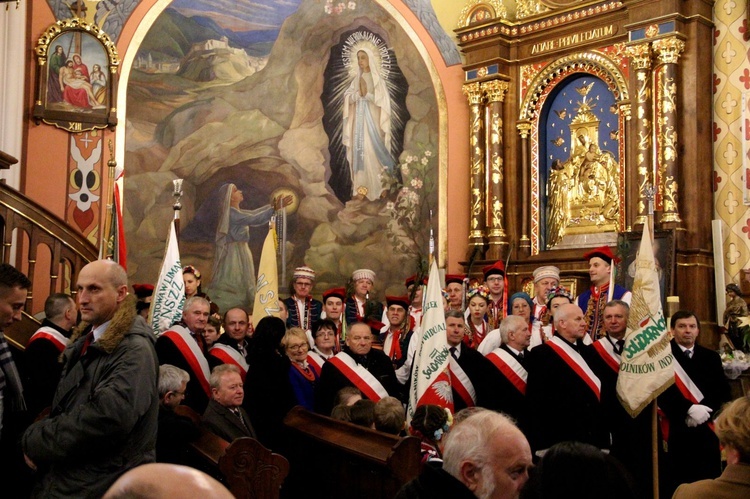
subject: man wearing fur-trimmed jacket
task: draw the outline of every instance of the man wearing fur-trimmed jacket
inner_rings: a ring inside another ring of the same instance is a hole
[[[101,497],[111,484],[122,474],[138,465],[154,461],[159,402],[157,390],[158,362],[154,347],[154,335],[142,317],[135,315],[135,298],[128,296],[126,271],[113,261],[98,260],[89,264],[81,270],[77,283],[79,307],[84,324],[74,335],[63,353],[64,361],[62,376],[53,400],[50,416],[31,425],[23,436],[22,443],[27,464],[38,472],[38,480],[32,497]]]

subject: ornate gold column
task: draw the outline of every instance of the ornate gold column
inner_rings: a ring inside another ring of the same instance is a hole
[[[517,123],[517,127],[521,141],[521,170],[522,174],[521,225],[521,234],[519,246],[520,252],[525,256],[529,256],[531,252],[531,248],[529,236],[529,222],[530,198],[529,184],[530,180],[530,173],[529,136],[531,129],[531,123],[527,121]]]
[[[653,155],[652,132],[652,95],[651,60],[649,42],[627,47],[626,52],[630,58],[631,66],[635,69],[636,83],[635,115],[636,161],[638,189],[638,198],[635,225],[644,224],[648,215],[645,191],[647,184],[653,185],[653,166],[652,161]]]
[[[509,87],[509,82],[500,80],[493,80],[481,83],[481,89],[486,98],[486,105],[487,153],[488,185],[487,194],[489,198],[488,214],[487,218],[489,250],[486,258],[493,259],[500,259],[504,257],[502,245],[508,245],[504,228],[504,215],[503,144],[503,107],[504,97]]]
[[[471,200],[469,244],[475,246],[483,246],[486,242],[485,234],[486,224],[485,178],[486,174],[485,167],[485,146],[483,108],[482,103],[483,97],[479,82],[463,84],[462,92],[467,96],[470,107],[470,172],[471,176],[470,191]]]
[[[677,92],[676,78],[678,57],[685,47],[685,42],[675,37],[669,37],[653,42],[653,49],[658,59],[659,64],[656,69],[655,76],[656,102],[656,126],[657,154],[658,160],[655,186],[657,190],[656,209],[661,211],[660,223],[677,223],[681,222],[678,209],[677,168],[677,143],[678,139],[676,118]]]

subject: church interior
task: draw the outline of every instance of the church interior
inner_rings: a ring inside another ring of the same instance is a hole
[[[225,185],[232,183],[246,212],[264,209],[283,196],[292,200],[280,223],[280,291],[296,267],[307,265],[318,272],[313,295],[343,284],[356,268],[374,269],[377,297],[403,293],[403,281],[435,258],[442,272],[481,278],[481,267],[503,260],[510,292],[531,289],[534,268],[557,265],[563,284],[577,296],[590,285],[586,251],[608,245],[618,257],[615,282],[632,289],[636,253],[644,227],[651,228],[664,310],[691,309],[701,321],[700,344],[718,350],[727,285],[734,284],[750,299],[750,36],[748,3],[729,0],[311,0],[226,2],[221,0],[1,0],[0,9],[0,214],[3,225],[3,261],[15,265],[33,280],[22,323],[5,332],[13,346],[22,349],[50,292],[75,292],[75,276],[86,263],[103,256],[117,259],[126,267],[130,283],[156,283],[171,222],[178,219],[181,262],[199,267],[207,284],[219,273],[217,241]],[[260,222],[251,227],[248,246],[257,263],[267,230]],[[365,85],[375,89],[366,109],[348,103]]]

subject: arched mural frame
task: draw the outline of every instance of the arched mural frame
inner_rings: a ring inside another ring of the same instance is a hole
[[[438,168],[439,172],[438,187],[438,224],[437,259],[439,267],[445,267],[447,258],[447,179],[448,157],[448,133],[447,110],[445,89],[434,61],[422,40],[401,12],[387,0],[375,0],[375,3],[385,10],[398,25],[403,29],[427,68],[439,107],[438,112],[438,128],[439,134],[438,143],[439,155]],[[117,97],[117,116],[121,123],[126,123],[127,111],[126,105],[129,76],[141,44],[160,14],[171,4],[173,0],[156,0],[141,19],[138,24],[125,52],[121,58],[121,69]],[[125,163],[125,149],[126,131],[124,126],[116,127],[116,160],[127,171]],[[120,193],[124,192],[123,180],[121,176],[120,181]]]
[[[619,143],[621,166],[625,165],[625,147],[626,139],[624,123],[626,114],[624,108],[629,108],[629,90],[627,84],[627,76],[621,69],[622,65],[615,59],[624,60],[624,52],[622,44],[618,44],[613,47],[612,57],[599,49],[571,54],[555,60],[543,68],[531,82],[522,98],[519,116],[519,120],[530,123],[529,149],[530,153],[531,205],[530,221],[531,225],[531,255],[540,254],[541,208],[541,195],[539,149],[539,134],[540,114],[547,98],[557,86],[574,73],[586,73],[601,79],[613,93],[620,110],[620,129],[622,133]],[[620,198],[624,199],[625,180],[624,175],[624,168],[620,168]],[[620,226],[624,227],[625,213],[621,209],[620,216]]]

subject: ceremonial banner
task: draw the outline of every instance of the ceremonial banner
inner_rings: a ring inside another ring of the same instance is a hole
[[[648,404],[674,382],[674,360],[671,350],[666,321],[662,309],[658,273],[655,264],[648,220],[644,225],[641,243],[635,262],[636,268],[628,325],[617,381],[617,393],[623,407],[635,418]]]
[[[149,323],[156,334],[160,334],[166,330],[173,324],[181,319],[185,297],[184,284],[174,221],[171,221],[166,250],[157,285],[154,290],[149,315]]]
[[[430,275],[424,300],[421,328],[414,332],[419,335],[412,368],[411,385],[409,391],[409,401],[406,421],[410,421],[418,405],[433,404],[448,408],[453,412],[453,404],[450,375],[449,376],[450,354],[448,348],[446,333],[446,328],[439,274],[437,265],[434,260],[431,265]]]
[[[276,232],[274,226],[270,227],[262,249],[257,280],[253,311],[253,327],[256,327],[261,319],[268,316],[279,316],[280,308],[278,304],[278,280],[276,250],[275,242],[276,238]]]

